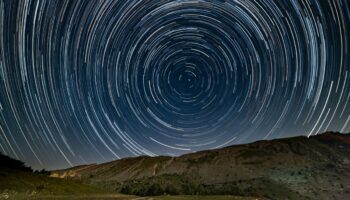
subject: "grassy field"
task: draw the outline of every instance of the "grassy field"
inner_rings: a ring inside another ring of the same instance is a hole
[[[258,198],[241,197],[229,196],[168,196],[146,197],[141,197],[125,195],[113,194],[109,194],[101,195],[103,194],[91,195],[73,195],[75,196],[63,195],[50,196],[42,195],[35,195],[31,196],[22,194],[12,195],[5,196],[3,193],[0,197],[0,199],[15,200],[258,200]]]
[[[20,194],[16,194],[14,195],[8,195],[7,197],[4,195],[0,196],[0,200],[4,199],[11,200],[131,200],[138,199],[138,197],[125,195],[113,194],[100,194],[80,195],[30,195]]]
[[[77,182],[66,180],[47,177],[48,176],[28,172],[24,172],[19,170],[15,170],[7,169],[0,168],[0,199],[4,199],[3,195],[20,194],[33,195],[37,194],[46,195],[59,195],[90,194],[96,194],[103,193],[105,192],[96,187],[79,183]]]

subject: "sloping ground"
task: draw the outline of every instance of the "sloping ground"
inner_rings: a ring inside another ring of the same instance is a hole
[[[0,199],[20,199],[21,197],[25,197],[25,199],[34,198],[38,196],[45,195],[59,195],[90,194],[102,194],[102,190],[94,186],[79,183],[68,180],[62,180],[49,177],[48,178],[48,174],[34,173],[30,168],[25,166],[23,162],[16,160],[4,155],[0,154]]]
[[[250,197],[239,197],[227,195],[223,196],[171,196],[167,196],[145,197],[141,197],[126,195],[114,194],[111,194],[107,195],[68,195],[44,196],[46,195],[38,196],[30,196],[30,197],[23,195],[19,195],[15,196],[12,198],[1,198],[0,196],[0,199],[17,200],[29,200],[27,199],[34,200],[259,200],[261,199]]]
[[[0,153],[0,200],[4,199],[9,200],[58,200],[56,199],[65,200],[133,200],[211,200],[256,200],[258,198],[229,196],[175,196],[142,197],[130,195],[124,195],[116,193],[107,192],[97,187],[70,180],[53,178],[48,177],[48,174],[43,170],[39,172],[34,172],[22,162],[11,158]]]
[[[215,200],[259,200],[256,198],[247,197],[225,196],[175,196],[177,197],[170,196],[148,197],[141,197],[129,195],[123,195],[115,193],[109,193],[95,187],[78,183],[72,181],[46,177],[45,175],[35,174],[29,171],[13,170],[0,167],[0,200],[58,200],[56,199],[63,200]]]
[[[74,179],[78,178],[88,183],[112,190],[128,194],[147,195],[174,194],[225,194],[249,196],[257,196],[272,199],[350,199],[350,136],[336,133],[327,133],[310,138],[300,137],[267,141],[261,141],[250,144],[227,147],[222,149],[200,152],[177,157],[147,157],[129,158],[98,165],[88,165],[52,172],[53,177],[69,177]]]
[[[17,170],[6,169],[0,168],[0,193],[14,193],[12,194],[21,193],[30,194],[34,195],[39,193],[42,194],[75,194],[97,193],[101,193],[101,189],[88,185],[82,184],[67,180],[63,180],[47,177],[44,175],[35,174],[30,172],[25,172]]]

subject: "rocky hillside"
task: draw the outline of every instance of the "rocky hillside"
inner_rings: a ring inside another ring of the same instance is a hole
[[[340,199],[350,199],[350,135],[335,133],[326,133],[311,137],[299,137],[257,142],[249,144],[233,146],[220,149],[200,152],[185,155],[178,157],[141,157],[124,159],[102,164],[86,165],[64,170],[53,171],[51,175],[55,177],[77,179],[112,190],[128,194],[147,195],[174,194],[198,194],[202,195],[213,194],[225,194],[263,197],[269,199],[315,199],[319,200]]]

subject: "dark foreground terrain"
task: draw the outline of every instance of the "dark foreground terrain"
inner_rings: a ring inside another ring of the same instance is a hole
[[[61,178],[77,180],[82,180],[84,183],[115,192],[143,196],[154,196],[167,194],[174,195],[226,195],[258,197],[262,199],[287,199],[294,200],[306,199],[325,200],[334,199],[345,200],[350,199],[350,136],[337,133],[326,133],[311,137],[299,137],[257,142],[244,145],[233,146],[215,150],[199,152],[178,157],[141,157],[124,159],[102,164],[86,165],[64,170],[53,171],[51,176]],[[165,199],[180,199],[183,197],[161,197]],[[209,199],[219,199],[219,197],[209,197]],[[196,197],[189,197],[189,199],[196,199]]]
[[[40,172],[33,172],[31,168],[25,166],[23,162],[16,160],[4,155],[0,154],[0,199],[35,199],[40,197],[44,197],[66,195],[70,195],[72,196],[84,194],[87,195],[99,195],[104,194],[103,190],[94,186],[83,184],[75,181],[58,179],[49,177],[49,172],[42,171]]]

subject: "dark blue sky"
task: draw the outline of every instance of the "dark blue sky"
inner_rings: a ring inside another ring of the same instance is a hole
[[[86,163],[103,162],[128,156],[147,155],[177,155],[205,149],[215,148],[257,140],[302,135],[310,136],[328,130],[350,132],[350,62],[349,54],[350,24],[350,4],[348,0],[257,0],[224,0],[220,1],[198,0],[141,0],[135,1],[37,0],[0,0],[0,151],[24,161],[35,168],[60,168]]]

